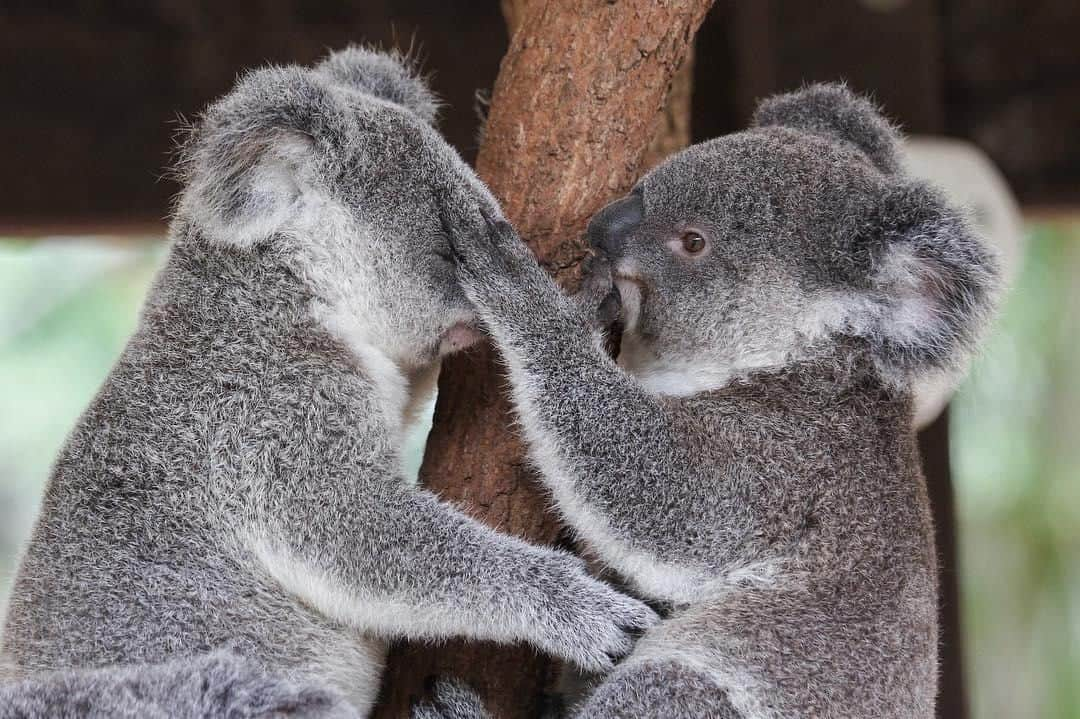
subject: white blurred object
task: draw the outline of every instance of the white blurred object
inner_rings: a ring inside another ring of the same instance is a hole
[[[986,154],[974,145],[966,141],[936,137],[916,137],[908,137],[904,144],[904,165],[912,176],[924,179],[939,187],[956,203],[967,208],[976,225],[988,242],[996,248],[1000,258],[1004,285],[1008,287],[1019,268],[1023,253],[1024,235],[1019,206],[1004,178]],[[916,389],[915,423],[918,428],[926,427],[938,416],[951,397],[955,388],[952,380],[944,377],[923,381]]]

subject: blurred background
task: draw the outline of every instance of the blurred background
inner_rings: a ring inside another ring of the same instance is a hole
[[[945,411],[932,415],[920,438],[937,521],[943,564],[942,716],[1080,718],[1080,42],[1080,4],[1074,0],[719,0],[697,38],[693,61],[681,81],[686,95],[684,134],[695,141],[744,127],[757,98],[810,81],[845,79],[858,91],[871,93],[907,132],[925,138],[952,137],[976,165],[955,162],[932,141],[918,143],[919,168],[947,184],[1005,248],[1012,276],[1002,315],[983,353]],[[238,0],[230,2],[52,0],[49,4],[6,0],[0,8],[0,383],[0,598],[4,595],[55,453],[122,348],[165,246],[165,220],[175,187],[165,176],[178,113],[190,116],[230,86],[238,70],[267,62],[311,62],[330,48],[358,41],[421,48],[437,90],[447,102],[441,128],[469,161],[476,154],[477,94],[490,89],[508,40],[497,0],[405,0],[397,1]],[[976,191],[989,176],[993,191]]]

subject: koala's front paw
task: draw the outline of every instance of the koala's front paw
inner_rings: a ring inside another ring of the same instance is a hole
[[[616,662],[631,651],[636,639],[659,620],[658,615],[644,603],[621,593],[587,574],[582,563],[575,561],[566,564],[546,600],[549,604],[547,614],[555,620],[540,639],[541,645],[548,651],[575,664],[587,672],[609,672]]]
[[[551,281],[546,275],[527,246],[506,220],[480,205],[472,205],[464,209],[446,206],[442,213],[442,224],[456,262],[458,279],[471,301],[481,309],[492,308],[500,304],[528,304],[536,292],[542,292]]]
[[[449,242],[452,253],[460,271],[467,276],[478,276],[489,275],[493,272],[505,274],[523,266],[536,265],[535,258],[508,221],[481,205],[473,205],[463,208],[445,204],[441,213],[442,228]]]

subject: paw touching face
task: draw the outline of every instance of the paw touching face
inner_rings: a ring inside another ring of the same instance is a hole
[[[838,334],[862,339],[888,377],[905,382],[913,373],[945,368],[972,342],[992,304],[995,271],[993,259],[964,221],[937,193],[898,173],[896,134],[871,105],[839,86],[816,86],[763,103],[752,129],[690,147],[649,172],[628,195],[599,212],[589,227],[590,243],[611,261],[627,319],[622,364],[665,393],[695,392],[720,384],[733,374],[781,365],[831,343]]]
[[[353,47],[333,54],[315,67],[272,67],[248,73],[230,94],[209,108],[187,146],[182,169],[186,185],[179,208],[180,219],[192,222],[206,238],[246,252],[257,245],[273,245],[278,251],[268,256],[284,259],[312,293],[317,319],[348,341],[375,347],[402,366],[420,366],[476,341],[474,312],[455,279],[448,241],[439,220],[447,196],[492,204],[491,194],[433,127],[438,102],[405,58]]]
[[[441,220],[446,203],[494,202],[484,186],[437,133],[410,117],[393,117],[388,120],[401,128],[389,131],[396,142],[369,148],[377,157],[359,156],[346,172],[347,181],[334,189],[342,206],[348,209],[352,225],[358,229],[351,252],[356,254],[355,266],[367,268],[352,285],[352,306],[371,319],[380,343],[404,364],[425,363],[469,346],[480,338],[475,312],[458,281],[450,243]],[[387,129],[376,126],[370,131],[374,138],[384,137]],[[448,183],[456,187],[453,193],[443,191]]]

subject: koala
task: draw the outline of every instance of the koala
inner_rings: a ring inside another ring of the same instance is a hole
[[[437,102],[410,64],[400,57],[354,47],[333,54],[314,67],[270,67],[246,74],[228,95],[209,107],[182,153],[183,188],[170,226],[171,250],[145,302],[137,330],[56,461],[10,600],[0,655],[9,679],[32,679],[42,672],[120,667],[85,680],[150,685],[170,660],[198,663],[208,652],[227,651],[242,659],[250,673],[283,678],[307,692],[313,686],[340,693],[358,716],[368,713],[377,692],[389,640],[461,637],[531,645],[588,669],[607,669],[657,617],[646,605],[591,577],[578,557],[498,533],[468,517],[403,476],[402,439],[433,382],[440,358],[479,339],[475,310],[457,280],[442,219],[448,201],[466,201],[498,214],[497,202],[433,126]],[[65,682],[44,682],[39,687],[63,689]]]
[[[600,259],[590,292],[603,299],[612,285],[619,296],[624,326],[619,361],[611,360],[581,305],[559,292],[509,226],[482,208],[446,218],[462,283],[508,367],[509,385],[530,455],[561,516],[592,554],[628,581],[639,595],[668,607],[665,619],[646,633],[629,656],[586,697],[575,716],[593,718],[720,719],[932,717],[936,695],[937,605],[936,560],[927,494],[912,426],[912,384],[923,375],[957,371],[994,310],[998,271],[994,256],[939,193],[900,171],[897,131],[866,101],[839,85],[817,85],[764,101],[748,130],[689,147],[646,174],[631,192],[594,216],[587,233]],[[434,702],[417,707],[417,717],[482,717],[484,708],[460,686],[446,683]]]

